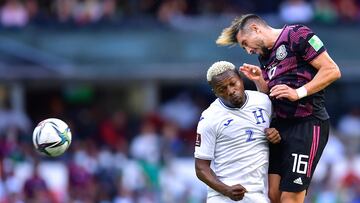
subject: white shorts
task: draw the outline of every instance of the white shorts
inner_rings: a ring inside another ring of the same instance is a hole
[[[234,201],[232,200],[228,197],[222,195],[218,195],[210,197],[207,198],[207,203],[269,203],[270,201],[267,195],[268,194],[258,193],[245,193],[245,195],[243,199],[239,201]]]

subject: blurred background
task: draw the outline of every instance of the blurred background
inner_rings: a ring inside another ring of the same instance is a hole
[[[270,25],[280,29],[284,24],[303,23],[312,28],[323,41],[331,55],[342,70],[342,78],[326,89],[327,107],[332,119],[332,132],[326,149],[315,173],[306,201],[320,203],[351,203],[360,202],[360,67],[360,59],[358,50],[360,46],[360,0],[254,0],[250,1],[232,0],[12,0],[0,0],[0,203],[36,202],[109,203],[200,203],[206,200],[206,186],[195,177],[193,156],[196,127],[200,114],[214,99],[205,78],[207,68],[217,60],[228,60],[239,66],[244,62],[257,64],[256,56],[249,56],[238,47],[233,48],[217,47],[214,42],[222,29],[228,25],[235,16],[250,12],[258,14],[268,21]],[[57,158],[46,158],[35,152],[32,143],[32,131],[39,121],[50,117],[60,118],[68,123],[73,133],[73,143],[65,154]],[[251,82],[246,81],[247,89],[256,89]]]

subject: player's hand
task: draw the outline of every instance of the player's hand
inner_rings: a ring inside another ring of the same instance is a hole
[[[280,143],[281,139],[281,137],[278,131],[274,128],[266,128],[265,130],[265,134],[267,138],[271,143],[275,144]]]
[[[229,197],[231,199],[235,201],[237,201],[242,200],[244,196],[247,191],[242,185],[238,184],[231,186],[229,186],[226,190],[226,191],[224,195]]]
[[[295,101],[299,99],[298,95],[295,89],[293,89],[288,86],[284,84],[280,84],[282,85],[276,85],[270,89],[270,97],[275,97],[276,99],[285,98],[291,101]]]
[[[239,69],[247,78],[253,81],[256,81],[262,79],[262,73],[260,67],[253,65],[244,63]]]

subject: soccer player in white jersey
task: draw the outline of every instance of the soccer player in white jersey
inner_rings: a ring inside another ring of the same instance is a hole
[[[218,98],[202,113],[197,130],[197,137],[195,145],[195,164],[196,174],[199,179],[209,186],[207,200],[208,203],[226,203],[230,202],[263,203],[269,202],[267,190],[268,158],[269,154],[268,145],[268,141],[275,143],[279,143],[281,138],[277,130],[269,127],[271,119],[272,109],[271,102],[267,95],[256,91],[245,91],[242,79],[232,63],[224,61],[220,61],[213,64],[207,71],[207,80]]]

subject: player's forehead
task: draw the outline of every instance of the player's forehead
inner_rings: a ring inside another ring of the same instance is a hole
[[[236,38],[239,45],[243,45],[245,41],[246,42],[248,41],[250,36],[248,32],[244,30],[240,30],[236,35]]]
[[[240,78],[238,74],[233,70],[228,70],[218,75],[214,76],[212,80],[215,87],[216,86],[222,86],[226,85],[233,80],[240,80]]]

